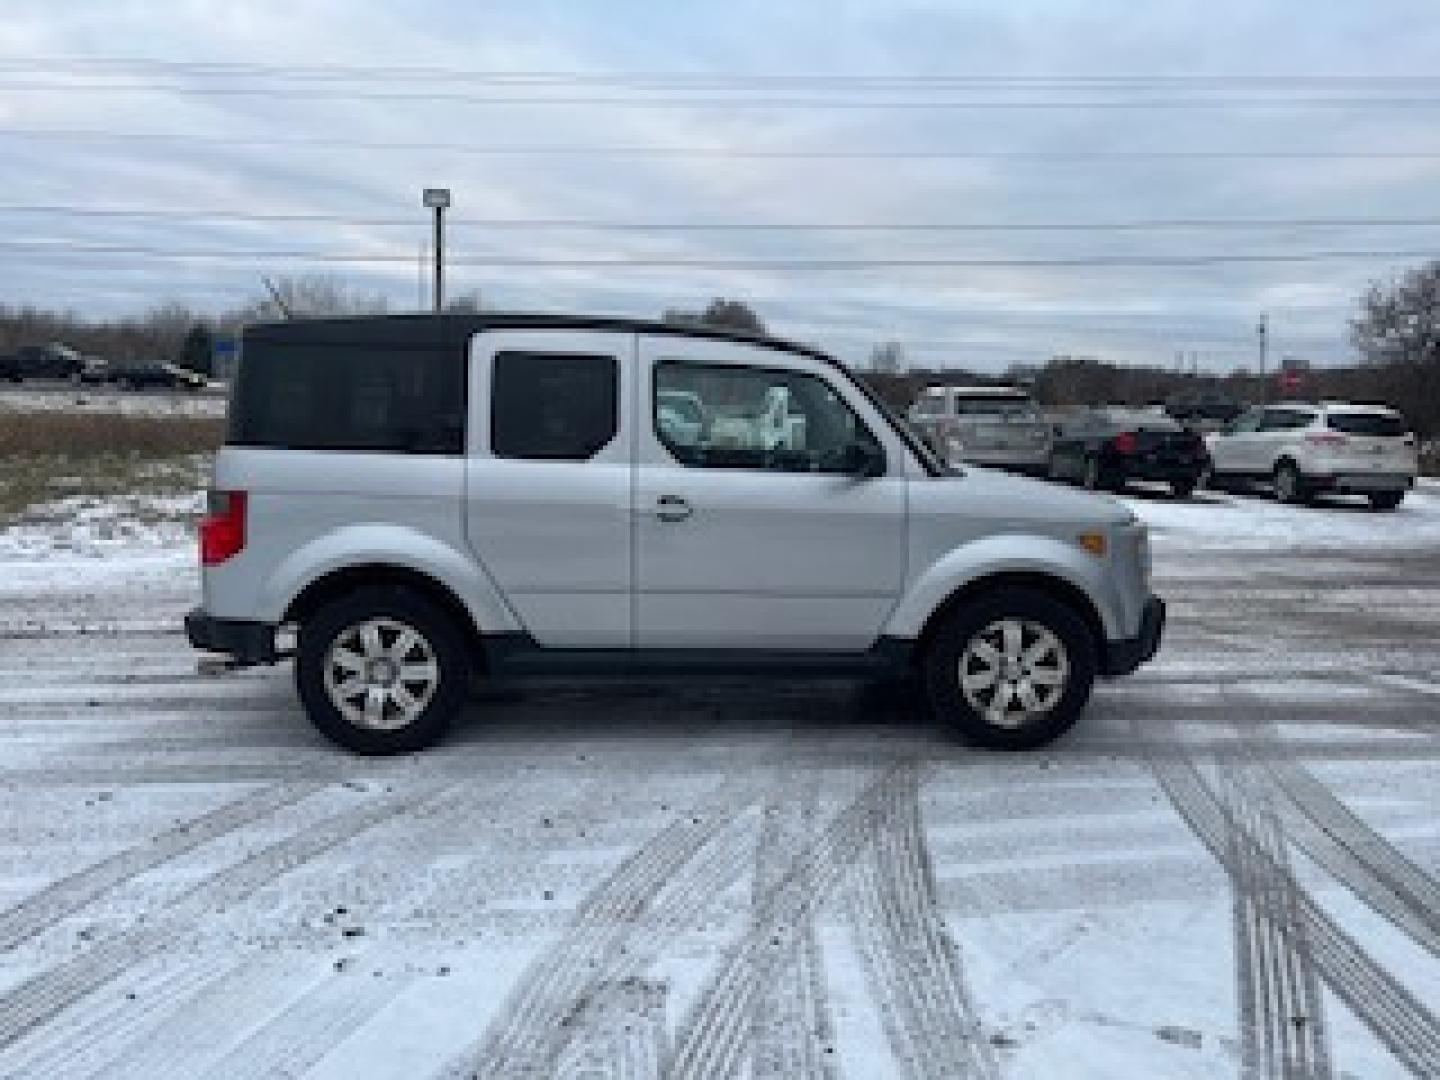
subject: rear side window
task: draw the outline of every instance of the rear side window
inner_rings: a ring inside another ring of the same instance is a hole
[[[965,398],[956,397],[953,410],[957,416],[998,416],[1027,417],[1035,415],[1037,411],[1033,402],[1029,398],[1017,397],[1012,398],[994,396]]]
[[[269,342],[245,348],[234,390],[229,439],[232,444],[306,450],[452,455],[463,454],[466,389],[464,352],[458,347],[424,346],[372,346],[308,342],[293,345]]]
[[[537,460],[589,460],[615,438],[618,427],[618,367],[614,356],[523,352],[501,352],[494,359],[492,390],[491,449],[496,457]]]
[[[1403,419],[1397,416],[1380,413],[1332,413],[1327,415],[1327,426],[1332,430],[1352,435],[1388,437],[1398,437],[1407,434],[1407,426]]]

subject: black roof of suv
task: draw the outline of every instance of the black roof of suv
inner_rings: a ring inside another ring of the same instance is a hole
[[[282,343],[287,345],[361,343],[372,345],[458,345],[484,330],[604,330],[710,339],[768,346],[832,363],[838,362],[817,348],[787,340],[738,330],[652,320],[539,313],[489,311],[476,313],[402,314],[275,322],[250,325],[243,333],[248,344]]]

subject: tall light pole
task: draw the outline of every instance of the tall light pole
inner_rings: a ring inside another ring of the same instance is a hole
[[[1268,314],[1262,312],[1257,326],[1259,370],[1261,385],[1262,400],[1268,400],[1268,385],[1265,377],[1268,340]]]
[[[424,188],[422,196],[422,204],[434,211],[434,270],[433,311],[438,314],[443,310],[443,246],[444,240],[443,213],[451,204],[451,194],[449,188]]]

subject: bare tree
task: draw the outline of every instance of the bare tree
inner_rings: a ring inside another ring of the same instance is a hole
[[[879,374],[895,375],[905,370],[907,366],[904,348],[898,341],[891,340],[877,345],[872,349],[869,360],[869,369]]]
[[[703,326],[735,330],[761,335],[766,333],[765,323],[754,310],[743,301],[715,298],[701,311],[682,309],[666,309],[662,316],[663,321],[676,324]]]
[[[383,314],[388,310],[388,300],[382,293],[365,291],[331,275],[305,275],[268,278],[270,289],[234,314],[240,322],[276,321],[288,318],[304,319]]]

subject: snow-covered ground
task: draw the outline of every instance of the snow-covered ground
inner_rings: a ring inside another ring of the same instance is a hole
[[[223,392],[214,389],[197,392],[160,390],[124,391],[102,387],[39,386],[27,385],[16,387],[5,384],[0,390],[0,411],[47,411],[119,413],[127,415],[221,417],[225,415],[227,402]]]
[[[1262,494],[1239,496],[1203,491],[1187,501],[1170,500],[1156,487],[1154,496],[1132,495],[1123,500],[1151,527],[1155,546],[1191,550],[1202,548],[1257,551],[1330,549],[1354,551],[1440,546],[1440,483],[1423,479],[1394,512],[1373,513],[1363,499],[1348,497],[1325,498],[1316,506],[1285,506]]]
[[[1100,689],[1080,727],[1050,751],[1012,757],[958,748],[887,696],[841,687],[563,688],[480,699],[451,743],[410,760],[369,760],[342,755],[309,732],[283,669],[200,679],[177,626],[196,589],[193,551],[180,523],[145,529],[117,509],[107,529],[56,514],[0,541],[0,1076],[35,1077],[744,1077],[1395,1077],[1440,1075],[1440,506],[1429,488],[1393,515],[1226,498],[1193,506],[1140,497],[1131,503],[1156,526],[1156,581],[1172,615],[1162,655],[1131,679]]]

